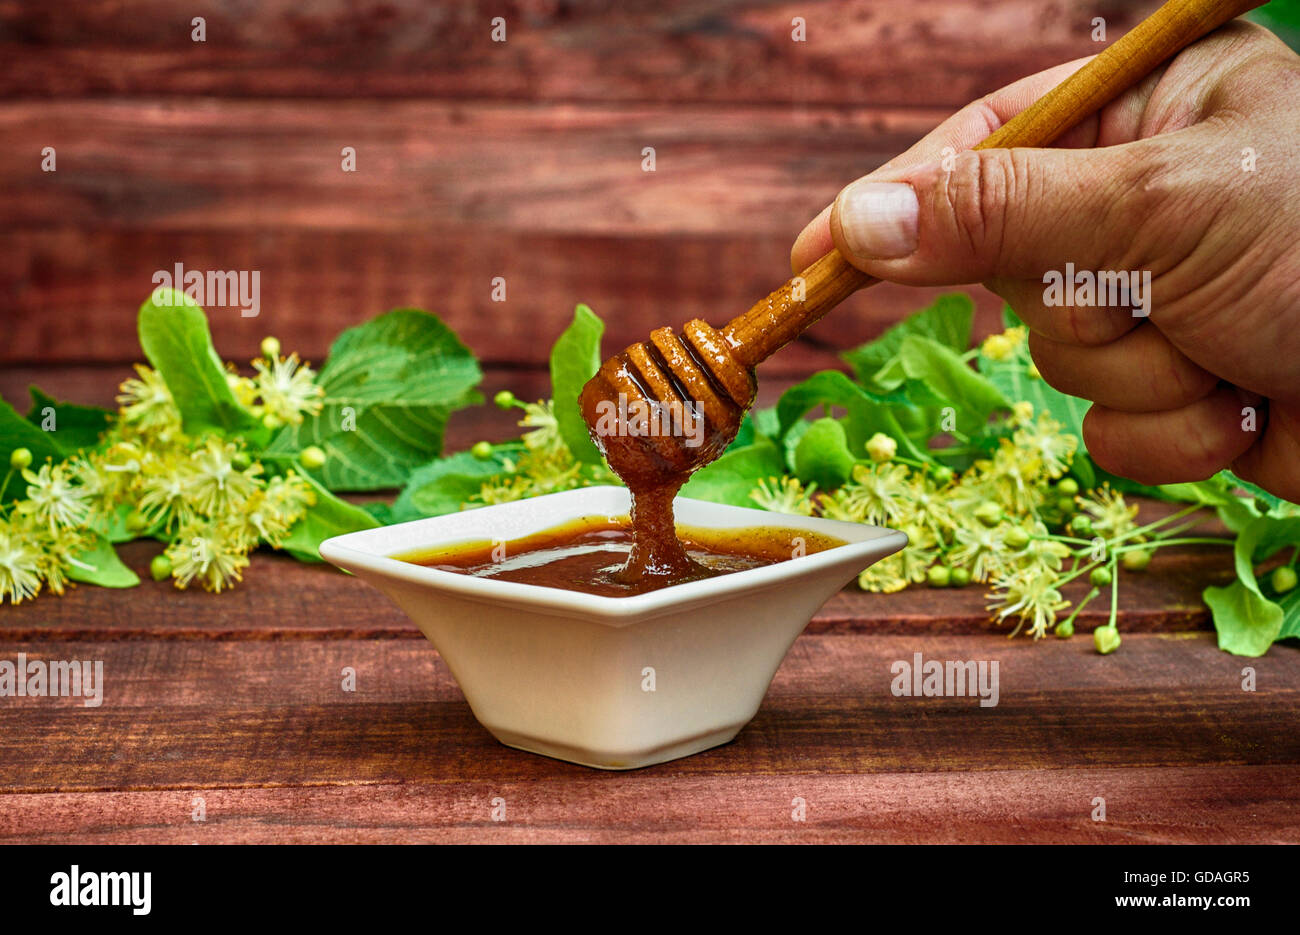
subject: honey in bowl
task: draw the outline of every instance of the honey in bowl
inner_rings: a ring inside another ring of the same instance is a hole
[[[716,529],[676,526],[676,535],[691,563],[686,571],[671,575],[645,575],[630,579],[621,574],[636,543],[629,517],[590,516],[531,535],[506,542],[479,541],[397,554],[393,558],[444,571],[612,597],[633,596],[677,584],[766,566],[846,544],[841,540],[800,529],[773,527]]]

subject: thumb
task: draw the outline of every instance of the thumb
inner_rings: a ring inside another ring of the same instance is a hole
[[[1164,187],[1147,184],[1146,149],[1135,144],[1097,149],[994,149],[964,152],[940,162],[932,162],[858,180],[841,191],[832,208],[829,228],[835,245],[850,263],[877,278],[912,285],[952,285],[1001,278],[1031,279],[1068,261],[1098,269],[1126,254],[1130,257],[1138,219],[1149,220]]]

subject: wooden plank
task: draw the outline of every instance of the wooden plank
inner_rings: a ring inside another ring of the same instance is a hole
[[[1154,0],[1001,0],[927,0],[884,4],[858,0],[810,0],[797,4],[759,0],[637,0],[612,4],[596,0],[429,3],[418,0],[338,0],[309,4],[278,0],[249,4],[233,0],[195,0],[182,10],[165,0],[85,0],[72,6],[20,0],[0,6],[0,95],[145,94],[337,97],[478,97],[550,100],[620,100],[958,105],[1025,74],[1099,50],[1091,37],[1093,17],[1105,17],[1111,42],[1159,4]],[[494,16],[507,20],[507,42],[490,41]],[[206,42],[191,41],[191,18],[206,18]],[[791,41],[795,16],[806,21],[806,42]]]
[[[790,239],[843,185],[901,151],[947,116],[946,109],[867,109],[586,104],[577,106],[416,101],[126,100],[20,101],[0,105],[0,137],[31,142],[0,149],[0,208],[7,230],[95,225],[162,230],[312,230],[422,231],[465,227],[593,235],[777,234]],[[49,146],[57,152],[57,172],[42,171],[41,148]],[[356,171],[343,171],[341,149],[356,149]],[[643,147],[655,147],[655,171],[642,171]]]
[[[156,583],[148,577],[149,560],[162,549],[153,541],[137,541],[120,547],[119,554],[142,578],[141,586],[121,591],[78,585],[59,597],[44,595],[21,605],[0,608],[0,642],[164,638],[196,641],[381,638],[420,639],[419,633],[407,617],[369,585],[326,566],[303,564],[265,549],[255,554],[241,584],[217,596],[196,588],[178,592],[170,582]],[[991,621],[985,587],[939,589],[917,586],[891,596],[866,593],[851,584],[828,601],[811,620],[809,632],[860,632],[878,634],[954,633],[1007,633]],[[1208,547],[1171,550],[1157,554],[1145,573],[1123,573],[1121,601],[1125,632],[1183,632],[1209,629],[1211,620],[1200,595],[1206,584],[1227,584],[1233,577],[1230,551]],[[1094,602],[1081,613],[1077,625],[1084,634],[1109,616],[1103,602]],[[1065,596],[1076,601],[1086,592],[1086,583],[1076,582],[1066,587]],[[1168,510],[1163,504],[1145,504],[1148,519]],[[377,494],[352,499],[378,499]]]
[[[778,776],[677,776],[645,771],[630,774],[565,776],[563,783],[524,781],[372,784],[355,786],[80,793],[9,794],[0,799],[0,843],[280,844],[486,843],[1059,843],[1300,843],[1300,810],[1290,792],[1300,779],[1296,766],[991,770],[966,773],[887,773],[824,775],[796,772]],[[1106,821],[1091,820],[1097,795],[1106,799]],[[505,802],[505,821],[491,820],[494,797]],[[805,802],[805,821],[793,820],[795,797]],[[201,798],[205,821],[192,820]]]
[[[135,324],[137,308],[151,291],[153,273],[181,261],[186,269],[251,269],[260,271],[262,313],[253,319],[230,307],[208,309],[216,347],[226,359],[244,362],[257,355],[262,336],[275,333],[286,347],[319,364],[336,334],[392,307],[418,306],[438,313],[485,362],[545,367],[551,345],[571,319],[574,304],[585,301],[606,320],[605,350],[609,353],[643,339],[657,326],[678,325],[694,317],[720,324],[747,308],[789,276],[788,251],[801,215],[791,219],[788,236],[631,236],[614,238],[483,231],[376,233],[335,231],[224,231],[76,230],[0,232],[0,304],[5,340],[0,343],[0,368],[25,364],[127,363],[141,358]],[[818,369],[841,366],[837,353],[874,337],[888,325],[952,289],[919,289],[881,284],[855,296],[763,366],[763,375],[805,376]],[[979,286],[970,288],[978,303],[977,334],[1000,328],[1001,300]],[[492,302],[492,279],[506,277],[506,302]]]
[[[1257,671],[1258,692],[1241,691],[1243,660],[1217,651],[1210,636],[1129,635],[1120,653],[1102,658],[1083,640],[1035,645],[990,637],[805,635],[795,643],[755,719],[730,745],[633,774],[649,778],[841,775],[1231,766],[1296,766],[1300,761],[1300,738],[1291,728],[1300,712],[1300,654],[1282,647],[1247,663]],[[0,761],[5,764],[3,787],[9,793],[231,789],[408,784],[437,785],[591,781],[618,795],[618,777],[503,747],[475,722],[442,662],[431,649],[414,642],[361,640],[203,643],[143,640],[113,643],[9,646],[6,659],[25,649],[34,658],[103,660],[105,687],[103,707],[86,708],[76,699],[8,699],[0,709]],[[892,662],[920,652],[926,659],[997,660],[1001,672],[999,705],[982,709],[974,698],[898,698],[890,692]],[[339,690],[344,665],[357,671],[357,692]],[[1164,795],[1153,785],[1146,800]]]

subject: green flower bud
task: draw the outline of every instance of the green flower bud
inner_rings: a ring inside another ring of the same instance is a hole
[[[1144,569],[1149,565],[1152,555],[1151,551],[1146,549],[1142,549],[1124,552],[1120,557],[1120,561],[1122,565],[1126,570],[1135,571],[1139,571]]]
[[[25,470],[32,463],[33,457],[32,452],[27,447],[20,447],[15,449],[11,452],[10,459],[10,468],[17,471]]]
[[[951,468],[941,465],[932,470],[931,476],[935,484],[942,487],[952,481],[954,474]]]
[[[1071,498],[1078,495],[1080,489],[1077,481],[1070,477],[1064,477],[1058,482],[1056,490],[1062,495]]]
[[[1069,619],[1058,624],[1055,628],[1054,632],[1057,637],[1063,639],[1068,639],[1072,637],[1074,633],[1074,623]]]
[[[1104,625],[1096,628],[1093,633],[1095,647],[1099,653],[1104,655],[1112,653],[1120,647],[1122,641],[1116,626]]]
[[[1075,534],[1084,537],[1091,537],[1094,533],[1094,529],[1092,521],[1087,515],[1077,514],[1070,520],[1069,527]]]
[[[172,565],[171,561],[165,553],[160,553],[153,558],[150,564],[150,573],[153,579],[157,581],[161,581],[171,576],[172,572]]]
[[[283,426],[283,422],[279,417],[272,413],[265,413],[262,418],[262,422],[265,427],[272,430],[278,429]]]
[[[897,453],[897,443],[895,439],[885,433],[877,432],[866,443],[866,452],[874,462],[885,462],[891,460]]]
[[[977,520],[989,528],[995,526],[1003,519],[1003,510],[997,503],[990,501],[986,501],[974,510],[974,515]]]
[[[496,406],[504,410],[508,410],[514,406],[516,402],[516,397],[511,391],[503,390],[497,393],[494,397],[494,402]]]
[[[1112,574],[1108,567],[1098,567],[1091,572],[1090,577],[1090,581],[1093,586],[1099,588],[1109,586],[1112,582]]]
[[[231,460],[231,464],[236,470],[243,471],[248,469],[251,465],[251,459],[247,452],[243,451],[237,451]]]
[[[274,336],[267,336],[261,342],[260,347],[260,351],[263,357],[272,360],[278,360],[281,350],[281,344]]]
[[[1019,550],[1024,548],[1030,543],[1030,535],[1027,531],[1020,527],[1014,527],[1005,534],[1004,541],[1010,549]]]
[[[490,442],[484,440],[476,443],[472,446],[471,451],[472,456],[479,460],[487,460],[492,457],[493,451],[493,447]]]
[[[1279,594],[1287,593],[1297,587],[1297,572],[1293,566],[1282,566],[1275,569],[1271,576],[1271,583],[1274,590]]]
[[[942,588],[949,586],[951,575],[950,569],[942,565],[934,565],[927,570],[927,582],[931,587]]]
[[[950,580],[951,585],[955,587],[964,587],[970,584],[971,580],[971,571],[963,566],[959,566],[951,569]]]
[[[1060,497],[1056,503],[1056,507],[1063,517],[1067,517],[1073,515],[1076,511],[1076,505],[1074,500],[1069,497]]]
[[[301,463],[306,469],[313,470],[323,467],[327,459],[326,453],[319,446],[309,446],[302,451],[299,457]]]
[[[139,533],[148,528],[149,524],[147,517],[138,510],[132,510],[127,516],[125,520],[125,526],[128,531],[132,533]]]

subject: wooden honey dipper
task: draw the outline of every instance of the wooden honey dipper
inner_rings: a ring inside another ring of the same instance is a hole
[[[583,390],[579,401],[594,442],[633,493],[633,524],[646,546],[628,562],[627,574],[682,572],[686,559],[673,534],[671,500],[692,471],[716,459],[735,437],[745,411],[753,404],[756,391],[754,367],[793,340],[853,292],[878,281],[849,264],[837,250],[832,250],[720,330],[698,319],[686,323],[680,336],[667,327],[652,331],[649,342],[634,344],[605,362]],[[974,148],[1046,147],[1079,121],[1101,108],[1180,50],[1235,17],[1262,4],[1263,0],[1171,0]]]

